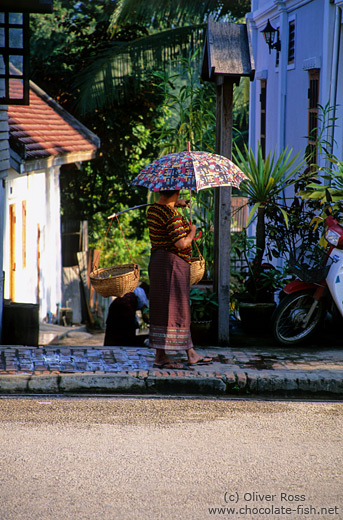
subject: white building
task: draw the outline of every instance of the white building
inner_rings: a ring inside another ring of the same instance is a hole
[[[343,159],[343,75],[342,0],[252,0],[251,11],[246,17],[251,33],[251,39],[256,71],[255,80],[251,82],[250,93],[250,116],[249,145],[255,152],[259,141],[265,149],[265,154],[275,149],[279,152],[285,147],[293,148],[294,153],[300,152],[303,160],[306,146],[312,142],[306,138],[317,125],[316,116],[318,104],[337,108],[329,114],[338,118],[333,135],[324,135],[330,142],[333,137],[333,152],[338,158]],[[269,20],[274,29],[278,29],[281,49],[269,49],[261,32]]]
[[[99,139],[39,88],[31,82],[30,89],[30,105],[11,105],[8,109],[8,116],[10,140],[10,168],[5,179],[4,226],[3,246],[4,256],[3,264],[5,273],[4,298],[15,302],[39,304],[41,320],[49,312],[56,313],[56,305],[62,302],[62,269],[59,172],[62,165],[89,160],[94,157],[100,144]]]

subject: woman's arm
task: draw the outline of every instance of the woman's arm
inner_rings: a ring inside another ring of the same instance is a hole
[[[184,249],[190,246],[195,236],[196,232],[196,226],[193,224],[191,224],[190,227],[191,231],[190,232],[187,236],[180,239],[176,241],[174,245],[179,249]]]

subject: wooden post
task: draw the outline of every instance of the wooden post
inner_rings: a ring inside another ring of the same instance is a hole
[[[244,76],[254,79],[255,69],[254,61],[251,49],[251,28],[244,24],[224,22],[216,22],[209,17],[207,28],[202,66],[202,79],[206,81],[215,81],[217,86],[216,143],[216,152],[231,159],[232,145],[232,120],[233,84],[239,81]],[[231,212],[231,188],[227,187],[215,188],[214,257],[214,287],[217,292],[219,300],[218,333],[218,343],[224,346],[229,343],[229,308],[230,300],[229,295],[230,273],[230,234]]]
[[[218,301],[219,305],[218,314],[218,341],[219,345],[228,345],[229,341],[229,313],[230,297],[229,293],[230,279],[230,235],[231,213],[231,187],[221,187],[215,189],[215,235],[214,239],[215,255],[214,278],[215,287],[218,295]],[[219,76],[217,79],[217,120],[216,143],[216,152],[226,157],[231,158],[232,150],[232,116],[233,90],[234,78]]]

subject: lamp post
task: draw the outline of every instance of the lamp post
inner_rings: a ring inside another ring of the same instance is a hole
[[[279,52],[281,49],[281,42],[279,38],[279,31],[278,29],[274,29],[270,22],[269,18],[268,21],[264,29],[261,31],[267,44],[269,48],[269,53],[270,55],[272,49],[276,49]],[[277,38],[275,42],[275,37]]]

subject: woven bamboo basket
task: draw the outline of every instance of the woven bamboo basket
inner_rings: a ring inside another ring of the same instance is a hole
[[[198,283],[203,278],[205,270],[205,261],[201,254],[200,253],[199,257],[193,257],[191,258],[190,271],[190,285],[194,285]]]
[[[90,276],[91,283],[95,291],[104,297],[108,297],[113,296],[120,297],[129,292],[133,292],[136,287],[138,286],[140,274],[140,269],[138,264],[132,263],[130,264],[126,264],[114,266],[106,268],[94,269]]]

